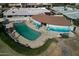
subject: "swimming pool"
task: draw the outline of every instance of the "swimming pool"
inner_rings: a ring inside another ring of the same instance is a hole
[[[33,25],[34,24],[37,29],[39,29],[41,27],[41,23],[35,20],[32,20]]]
[[[29,40],[35,40],[42,34],[28,27],[26,24],[22,23],[14,23],[14,27],[16,31],[17,32],[25,38],[27,38]]]
[[[49,25],[47,29],[52,31],[61,32],[70,32],[71,30],[69,26],[63,26],[53,25]]]

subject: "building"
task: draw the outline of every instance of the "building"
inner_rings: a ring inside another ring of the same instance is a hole
[[[31,17],[35,20],[34,23],[36,23],[38,26],[41,22],[41,26],[42,25],[46,26],[48,30],[60,32],[69,32],[70,30],[70,20],[66,19],[64,16],[60,16],[56,15],[55,16],[51,15],[50,16],[48,15],[38,14],[40,15],[35,15]]]
[[[50,3],[21,3],[22,5],[22,7],[52,7],[52,4]]]

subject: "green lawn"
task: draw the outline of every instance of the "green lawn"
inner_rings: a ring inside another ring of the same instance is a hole
[[[16,52],[12,49],[0,39],[0,56],[8,55],[12,55],[10,56],[15,55],[22,55]]]
[[[52,43],[53,39],[50,39],[46,41],[46,43],[43,46],[40,47],[35,49],[28,48],[18,43],[15,42],[15,43],[13,39],[10,38],[8,35],[3,32],[3,31],[0,31],[0,38],[1,40],[0,41],[2,41],[3,43],[5,43],[5,46],[4,46],[5,48],[3,48],[3,44],[0,44],[1,47],[0,48],[2,48],[2,50],[0,49],[0,52],[2,52],[3,53],[5,51],[12,53],[12,51],[16,53],[12,55],[21,55],[22,54],[22,55],[39,55],[40,53],[44,52],[49,46]],[[10,49],[9,51],[8,49]],[[6,48],[8,48],[6,49]],[[3,50],[3,52],[2,51]],[[11,51],[11,50],[13,50]],[[0,29],[1,30],[1,29]],[[8,50],[8,51],[7,50]],[[10,54],[9,55],[10,55]]]

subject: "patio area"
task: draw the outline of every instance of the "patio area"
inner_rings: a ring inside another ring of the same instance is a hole
[[[48,39],[48,38],[56,38],[56,37],[62,37],[60,35],[62,32],[54,32],[54,31],[48,31],[48,30],[46,30],[47,29],[46,26],[43,25],[42,27],[39,28],[39,29],[36,29],[35,25],[31,22],[31,18],[29,18],[29,20],[27,20],[24,22],[28,27],[32,28],[32,29],[41,33],[41,36],[36,39],[36,40],[31,41],[25,38],[22,36],[18,32],[16,32],[16,30],[15,30],[15,35],[13,35],[13,33],[9,33],[10,36],[17,42],[21,43],[21,44],[25,45],[27,47],[29,46],[30,48],[37,48],[43,46]],[[69,35],[71,38],[72,36],[76,36],[72,32],[69,32]],[[12,22],[10,25],[13,24]],[[27,19],[27,18],[26,18]],[[72,34],[72,35],[71,34]],[[70,35],[71,35],[71,36]]]

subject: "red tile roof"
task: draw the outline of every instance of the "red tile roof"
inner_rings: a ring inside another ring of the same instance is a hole
[[[49,24],[58,25],[66,26],[70,25],[70,21],[63,16],[59,16],[49,15],[51,16],[47,15],[41,14],[40,15],[36,15],[32,16],[32,18],[40,22]]]

